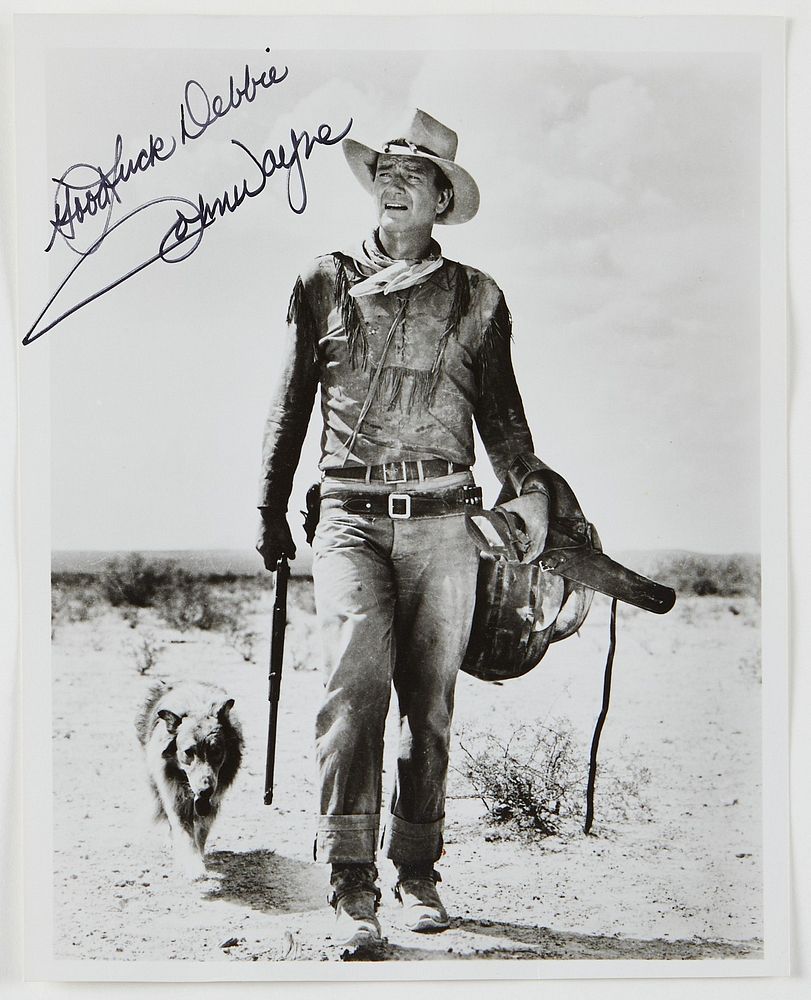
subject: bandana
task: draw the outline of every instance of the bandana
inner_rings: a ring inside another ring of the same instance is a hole
[[[425,258],[396,260],[389,257],[380,247],[375,230],[362,244],[360,251],[350,254],[362,267],[373,269],[374,273],[353,286],[349,291],[351,297],[356,298],[381,292],[385,295],[422,283],[444,264],[440,246],[433,239],[430,244],[428,254]]]

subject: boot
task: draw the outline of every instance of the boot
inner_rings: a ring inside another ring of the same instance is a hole
[[[407,927],[413,931],[425,933],[441,931],[449,927],[450,922],[448,914],[439,897],[436,884],[441,878],[430,862],[426,864],[397,864],[399,879],[394,888],[395,898],[401,903]]]
[[[374,864],[369,863],[333,864],[330,882],[333,891],[328,901],[336,912],[336,944],[354,948],[375,945],[382,942],[381,928],[376,916],[381,894],[376,884],[378,873]]]

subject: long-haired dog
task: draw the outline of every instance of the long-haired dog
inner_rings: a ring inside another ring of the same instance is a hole
[[[206,841],[218,811],[223,794],[235,778],[242,759],[243,738],[239,723],[231,711],[235,701],[225,691],[212,685],[198,682],[183,682],[174,687],[157,685],[152,688],[136,719],[137,736],[144,749],[149,778],[156,802],[156,822],[166,818],[170,827],[176,864],[190,878],[203,877],[206,871],[203,859]]]

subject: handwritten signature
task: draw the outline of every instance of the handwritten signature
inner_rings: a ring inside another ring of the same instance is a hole
[[[50,252],[58,235],[62,236],[68,246],[77,253],[85,254],[97,249],[98,241],[94,242],[92,247],[83,249],[73,244],[77,237],[77,228],[88,219],[106,211],[104,231],[108,231],[114,204],[122,204],[117,189],[137,173],[141,173],[170,158],[178,145],[174,137],[167,149],[164,138],[150,134],[148,146],[141,149],[137,155],[123,162],[123,137],[118,133],[115,142],[114,163],[107,171],[87,163],[78,163],[71,166],[58,178],[53,178],[56,186],[51,238],[44,252]],[[91,178],[85,182],[81,180],[83,173]]]
[[[251,104],[262,91],[283,82],[288,76],[288,66],[280,71],[273,65],[255,77],[247,64],[239,83],[232,74],[225,94],[210,95],[196,79],[187,81],[180,110],[180,140],[152,134],[136,155],[125,158],[123,136],[116,135],[112,165],[107,169],[87,163],[75,163],[53,180],[56,186],[50,239],[44,252],[52,250],[58,235],[79,257],[43,308],[21,342],[28,346],[73,314],[159,260],[176,264],[190,256],[199,246],[205,231],[221,218],[237,211],[246,201],[262,194],[271,178],[281,171],[287,172],[287,198],[290,209],[298,215],[306,210],[308,199],[304,165],[318,146],[336,145],[350,132],[352,119],[335,135],[330,124],[321,123],[311,130],[291,128],[288,141],[255,153],[237,138],[229,141],[245,153],[251,163],[240,180],[212,200],[200,193],[194,201],[180,196],[162,196],[145,202],[113,221],[114,209],[122,204],[121,190],[134,175],[154,169],[171,158],[179,147],[199,139],[213,124],[244,104]],[[112,235],[146,212],[169,208],[174,215],[153,253],[41,326],[47,314],[87,258],[97,253]],[[97,218],[102,226],[98,235],[87,234],[86,223]]]
[[[254,101],[260,89],[268,89],[275,84],[283,82],[289,73],[287,67],[279,74],[274,65],[261,73],[259,77],[254,77],[246,63],[242,85],[236,84],[233,74],[229,79],[228,99],[226,103],[221,95],[215,95],[210,100],[204,88],[196,80],[189,80],[184,87],[184,101],[180,109],[180,131],[182,144],[200,137],[214,121],[224,117],[232,110],[238,109],[244,101],[249,104]],[[188,120],[196,127],[196,131],[189,131]]]

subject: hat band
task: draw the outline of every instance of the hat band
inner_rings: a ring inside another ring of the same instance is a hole
[[[440,158],[439,154],[427,147],[415,144],[404,138],[399,138],[386,142],[381,149],[385,153],[390,153],[390,146],[403,146],[407,148],[413,153],[421,152],[421,153]]]

